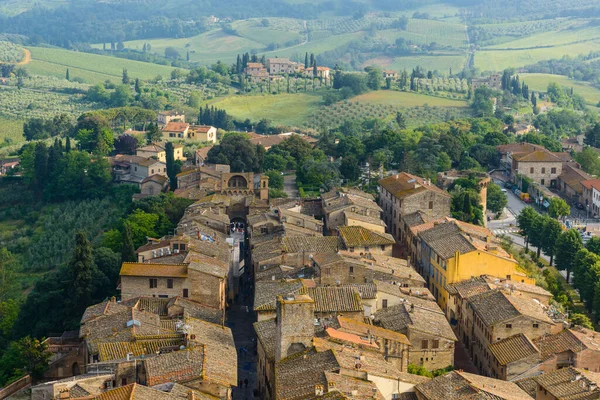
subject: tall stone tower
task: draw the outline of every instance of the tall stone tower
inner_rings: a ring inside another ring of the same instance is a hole
[[[262,200],[268,200],[269,184],[268,186],[269,177],[265,175],[261,175],[260,180],[259,198]]]
[[[313,299],[306,295],[292,295],[288,296],[277,296],[276,326],[277,324],[275,358],[276,362],[291,355],[302,351],[311,345],[312,339],[314,335],[314,303]]]

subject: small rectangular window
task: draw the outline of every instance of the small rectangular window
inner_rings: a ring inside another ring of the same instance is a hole
[[[506,324],[506,328],[509,329],[511,329],[512,328],[512,324]]]
[[[153,278],[150,278],[149,281],[149,288],[157,288],[157,279]]]
[[[546,171],[546,170],[543,166],[541,170],[541,171],[543,175]]]
[[[183,296],[184,298],[188,298],[189,294],[188,289],[183,289]]]
[[[383,299],[382,302],[382,308],[387,308],[388,306],[388,301],[387,299]]]
[[[429,204],[429,209],[433,209],[433,201],[430,201]]]
[[[185,251],[186,249],[186,244],[182,244],[184,243],[180,244],[180,249],[181,251]]]
[[[422,340],[421,347],[423,349],[428,349],[428,340]]]
[[[539,324],[538,323],[534,323],[533,326],[533,328],[538,328],[539,326]]]
[[[554,168],[551,168],[551,173],[554,174],[556,173],[556,168],[552,167]]]
[[[167,288],[172,289],[173,287],[173,280],[172,278],[168,278],[167,281]]]
[[[534,173],[534,169],[532,166],[530,169],[530,173],[533,174]]]
[[[176,250],[180,249],[179,248],[179,244],[178,243],[174,243],[173,245],[173,249]]]
[[[432,340],[432,349],[438,349],[439,347],[439,340]]]
[[[349,272],[352,273],[354,272],[354,267],[352,266],[349,267]]]

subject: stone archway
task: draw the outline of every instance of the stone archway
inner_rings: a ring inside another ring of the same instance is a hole
[[[229,179],[227,187],[232,188],[247,188],[248,184],[247,179],[240,175],[234,175]]]

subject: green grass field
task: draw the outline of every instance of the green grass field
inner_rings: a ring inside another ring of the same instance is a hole
[[[224,109],[236,119],[241,120],[248,118],[253,122],[263,118],[270,120],[273,125],[304,126],[311,120],[311,116],[323,114],[324,110],[336,107],[332,106],[327,107],[322,104],[322,94],[301,93],[297,94],[264,95],[250,96],[232,96],[219,99],[208,104]],[[420,107],[427,105],[433,107],[459,109],[467,109],[466,101],[441,98],[419,94],[394,91],[377,91],[368,93],[349,99],[350,103],[368,106],[384,106],[393,109]]]
[[[352,101],[357,101],[360,103],[365,103],[389,105],[400,107],[411,107],[422,106],[426,104],[430,106],[443,107],[467,107],[467,103],[462,100],[457,100],[437,97],[414,93],[406,92],[381,90],[379,91],[369,92],[350,99]]]
[[[542,74],[519,74],[520,79],[528,85],[530,89],[535,91],[546,92],[549,83],[554,82],[564,87],[573,88],[574,92],[580,95],[585,99],[587,103],[594,106],[600,102],[600,90],[592,86],[587,83],[570,79],[568,77],[560,75]]]
[[[0,117],[0,144],[6,140],[12,143],[18,143],[24,141],[23,130],[23,121],[8,119]]]
[[[540,33],[508,42],[487,47],[491,49],[524,49],[542,46],[559,46],[574,43],[580,43],[600,39],[600,26],[594,26],[577,29],[564,29]]]
[[[466,61],[466,55],[423,55],[421,56],[410,56],[390,58],[391,57],[380,57],[369,60],[363,64],[364,66],[376,64],[381,66],[386,69],[394,70],[399,72],[405,69],[410,73],[411,70],[419,66],[427,70],[437,70],[443,74],[448,74],[451,68],[454,74],[463,69]]]
[[[525,50],[487,50],[480,51],[475,54],[475,66],[482,71],[501,71],[507,68],[516,68],[536,63],[536,62],[549,59],[556,59],[561,58],[566,55],[572,57],[581,54],[587,54],[592,51],[600,51],[600,42],[587,42],[582,43],[544,48]]]
[[[435,42],[441,45],[451,45],[457,47],[465,47],[467,43],[466,34],[466,27],[463,25],[431,20],[415,19],[409,19],[409,21],[406,32],[410,34],[417,35],[421,37],[425,43]]]
[[[66,69],[69,68],[71,77],[79,77],[88,83],[99,83],[109,80],[116,82],[120,82],[123,69],[127,69],[130,77],[148,80],[160,75],[167,78],[173,69],[172,67],[112,57],[59,49],[48,48],[28,47],[32,54],[32,61],[25,66],[31,74],[55,76],[60,78],[65,77]]]
[[[224,98],[210,103],[216,107],[224,109],[236,119],[243,120],[248,118],[253,121],[257,121],[263,118],[270,120],[273,125],[301,126],[306,120],[322,103],[322,95],[303,93],[298,94],[288,94],[256,96],[233,96]]]

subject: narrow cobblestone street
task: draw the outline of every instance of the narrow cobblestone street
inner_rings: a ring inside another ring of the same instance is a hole
[[[257,387],[256,374],[257,368],[256,345],[256,338],[253,325],[255,318],[252,310],[253,288],[250,281],[247,280],[247,274],[243,274],[240,278],[240,292],[235,302],[229,308],[227,312],[227,325],[232,331],[238,355],[238,385],[233,391],[233,399],[238,400],[249,400],[254,398],[254,391]]]

